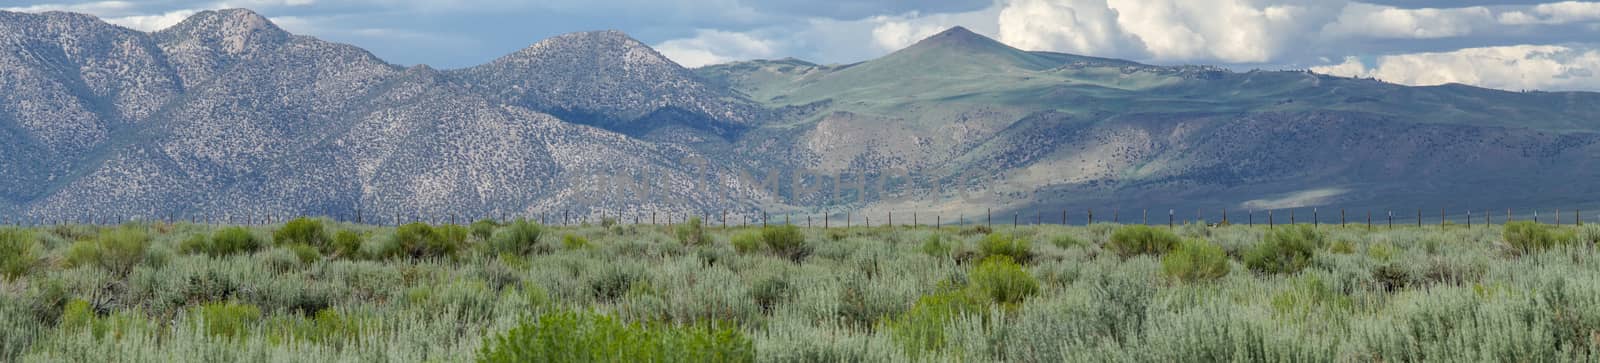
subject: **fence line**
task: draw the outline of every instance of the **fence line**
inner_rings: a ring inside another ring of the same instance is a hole
[[[625,215],[619,212],[595,212],[576,214],[570,211],[509,214],[503,212],[477,216],[454,214],[368,214],[359,210],[353,214],[326,213],[309,217],[361,224],[398,225],[409,223],[447,224],[467,224],[477,220],[505,221],[526,220],[553,226],[572,226],[602,223],[625,224],[631,218],[633,225],[661,225],[685,223],[692,218],[700,218],[703,224],[725,228],[776,224],[797,225],[796,212],[785,212],[777,219],[772,213],[704,212],[638,212]],[[1426,209],[1361,209],[1351,218],[1351,210],[1339,208],[1337,226],[1349,228],[1352,224],[1369,229],[1437,225],[1443,228],[1455,225],[1466,227],[1495,225],[1520,220],[1560,226],[1585,224],[1582,208],[1527,209],[1520,213],[1513,209],[1461,210],[1452,213],[1449,208],[1439,208],[1437,216],[1429,216]],[[153,217],[131,217],[119,215],[94,215],[77,218],[43,218],[35,216],[0,215],[0,226],[117,225],[132,222],[192,223],[214,225],[271,225],[285,223],[299,214],[262,213],[185,215],[175,213]],[[1270,228],[1283,224],[1283,214],[1287,214],[1287,224],[1334,225],[1319,208],[1247,210],[1242,221],[1237,219],[1239,213],[1225,208],[1216,209],[1221,218],[1215,222],[1206,219],[1207,208],[1196,209],[1192,219],[1177,209],[1167,209],[1166,226],[1170,228],[1188,224],[1265,226]],[[1010,225],[1014,227],[1029,225],[1087,225],[1099,223],[1123,224],[1121,208],[1112,207],[1110,220],[1096,219],[1095,208],[1085,208],[1075,214],[1072,209],[1011,211]],[[876,226],[969,226],[982,225],[993,229],[996,220],[993,208],[987,208],[981,218],[970,218],[965,212],[951,212],[956,219],[946,224],[945,213],[933,213],[933,224],[924,224],[927,211],[911,211],[911,223],[895,225],[893,211],[882,212],[885,220]],[[798,213],[804,216],[806,227],[815,227],[819,215],[822,228],[873,226],[873,215],[846,210],[838,212]],[[1133,224],[1152,225],[1149,208],[1140,208],[1140,220]],[[1310,223],[1301,220],[1306,209],[1310,209]],[[1600,213],[1592,213],[1595,223],[1600,223]],[[1045,218],[1058,212],[1059,219]],[[842,215],[843,221],[834,220]]]

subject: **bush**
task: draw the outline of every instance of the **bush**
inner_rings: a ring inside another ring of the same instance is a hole
[[[538,224],[524,220],[519,220],[501,230],[492,237],[488,245],[491,251],[497,254],[513,254],[521,256],[532,254],[536,249],[544,232],[543,227]]]
[[[951,248],[947,245],[944,242],[945,237],[939,234],[932,234],[925,239],[920,249],[922,253],[932,257],[940,258],[949,257],[950,255]]]
[[[780,277],[771,277],[757,282],[753,286],[751,290],[752,297],[764,313],[770,314],[776,305],[780,302],[784,301],[788,298],[791,288],[787,280]]]
[[[1516,221],[1505,224],[1503,228],[1503,236],[1506,242],[1520,253],[1525,254],[1544,250],[1549,248],[1568,244],[1575,240],[1576,236],[1570,233],[1558,233],[1548,226],[1529,221]]]
[[[0,233],[0,274],[10,281],[28,274],[38,262],[40,258],[41,246],[36,235],[29,231],[17,229],[2,229]]]
[[[442,234],[427,224],[419,223],[411,223],[402,226],[397,229],[393,238],[399,251],[413,258],[455,257],[459,249],[457,241]]]
[[[1177,248],[1167,254],[1162,260],[1163,273],[1170,278],[1186,282],[1207,281],[1214,280],[1225,276],[1230,272],[1231,266],[1225,252],[1221,247],[1203,240],[1189,240],[1184,242]]]
[[[309,245],[303,244],[293,244],[282,247],[293,253],[293,254],[302,264],[310,264],[321,260],[322,255],[318,249]]]
[[[1039,289],[1038,282],[1007,255],[995,255],[984,260],[972,273],[970,287],[990,301],[1009,307],[1014,307],[1021,304],[1023,300],[1038,293]]]
[[[1031,243],[1027,239],[1019,238],[1007,233],[995,233],[985,236],[981,241],[979,247],[983,259],[987,259],[994,256],[1005,256],[1016,262],[1026,264],[1032,259]]]
[[[1178,246],[1181,241],[1179,237],[1167,230],[1141,225],[1130,225],[1119,228],[1112,234],[1106,247],[1126,259],[1140,254],[1157,255],[1162,254]]]
[[[492,220],[485,219],[474,222],[470,225],[471,235],[479,241],[488,241],[494,234],[496,230],[500,227],[499,224]]]
[[[777,255],[798,263],[810,255],[812,250],[797,226],[789,225],[764,227],[761,232],[761,239],[770,251]]]
[[[983,315],[988,313],[987,303],[980,297],[965,290],[953,290],[920,297],[911,308],[887,324],[895,339],[910,356],[917,357],[926,352],[935,352],[943,349],[949,344],[947,336],[947,325],[964,315]]]
[[[685,245],[694,246],[705,244],[710,242],[709,236],[705,233],[701,218],[697,216],[690,218],[688,221],[675,227],[675,233],[679,241]]]
[[[129,226],[102,233],[95,240],[75,242],[66,252],[65,261],[68,267],[89,266],[97,266],[118,276],[126,276],[132,272],[133,268],[143,261],[151,240],[150,236],[140,228]]]
[[[364,242],[363,236],[358,232],[347,230],[341,230],[334,236],[332,252],[335,256],[353,258],[359,258],[361,255],[361,246]]]
[[[202,305],[195,310],[193,317],[203,324],[203,329],[208,335],[230,338],[239,338],[248,332],[250,326],[261,318],[261,310],[253,305],[228,302],[226,303],[210,303]]]
[[[241,253],[252,253],[262,248],[262,241],[249,230],[242,227],[227,227],[214,232],[209,240],[201,236],[185,241],[180,248],[180,252],[188,254],[202,253],[212,257],[230,256]]]
[[[585,249],[591,247],[588,239],[584,237],[572,234],[565,234],[562,239],[564,248],[568,250],[572,250]]]
[[[754,252],[760,249],[763,243],[761,231],[745,231],[737,234],[730,238],[730,243],[737,252],[742,254],[747,253]]]
[[[1325,243],[1324,236],[1312,227],[1306,226],[1285,226],[1273,230],[1266,235],[1264,241],[1248,250],[1244,256],[1246,265],[1252,270],[1264,273],[1296,273],[1309,265],[1316,250],[1320,249]]]
[[[653,324],[623,323],[610,316],[593,313],[550,312],[525,320],[504,334],[487,339],[479,353],[479,362],[617,362],[626,361],[649,362],[750,362],[755,360],[754,343],[737,328],[712,325],[700,326],[674,326]]]
[[[1057,235],[1051,239],[1052,244],[1061,249],[1068,249],[1078,247],[1085,247],[1089,245],[1089,243],[1071,235],[1062,234],[1064,235]]]
[[[292,244],[305,244],[321,249],[326,249],[330,247],[331,241],[324,226],[322,221],[305,217],[301,217],[290,221],[273,233],[273,241],[275,245],[282,246]]]

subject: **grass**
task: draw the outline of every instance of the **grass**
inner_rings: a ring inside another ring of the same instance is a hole
[[[222,227],[185,224],[143,224],[0,230],[0,260],[8,263],[0,294],[0,361],[918,361],[1442,361],[1593,361],[1600,357],[1600,267],[1591,226],[1440,227],[1379,229],[1324,227],[1188,227],[1175,230],[1111,225],[998,227],[995,231],[903,226],[822,230],[781,226],[725,228],[702,226],[703,242],[685,244],[677,226],[634,225],[551,227],[528,222],[391,228],[318,221],[321,230],[267,245],[280,226]],[[260,247],[181,250],[184,244],[226,235],[253,236]]]

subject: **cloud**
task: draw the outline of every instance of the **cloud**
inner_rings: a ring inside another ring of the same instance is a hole
[[[1465,36],[1491,27],[1497,23],[1489,8],[1483,7],[1473,7],[1442,9],[1433,8],[1409,9],[1360,3],[1351,3],[1345,7],[1335,22],[1327,25],[1322,31],[1331,35],[1349,37],[1426,39]]]
[[[198,12],[197,10],[179,10],[157,15],[137,15],[108,18],[102,19],[107,22],[132,29],[149,32],[164,29],[170,27],[179,23]]]
[[[1592,22],[1600,20],[1600,3],[1592,2],[1567,1],[1556,3],[1540,4],[1529,10],[1502,13],[1499,18],[1500,23],[1511,25],[1549,24],[1564,24],[1582,22]]]
[[[775,57],[777,45],[772,41],[749,34],[702,29],[693,38],[670,40],[654,46],[658,52],[680,64],[687,67],[696,67],[741,60]]]
[[[62,11],[83,13],[90,14],[103,14],[118,15],[127,14],[137,8],[136,4],[126,1],[101,1],[97,2],[64,4],[57,3],[37,4],[24,6],[0,8],[0,10],[19,12],[35,12]]]
[[[1015,0],[1005,5],[999,13],[999,40],[1020,48],[1034,50],[1047,50],[1079,53],[1143,57],[1145,46],[1140,39],[1125,32],[1117,22],[1119,13],[1100,0]]]
[[[1435,85],[1458,83],[1507,90],[1589,90],[1600,89],[1600,52],[1593,48],[1551,45],[1518,45],[1510,46],[1471,48],[1445,52],[1390,55],[1379,57],[1372,67],[1352,57],[1341,64],[1311,68],[1314,72],[1343,76],[1376,78],[1384,81],[1409,85]]]

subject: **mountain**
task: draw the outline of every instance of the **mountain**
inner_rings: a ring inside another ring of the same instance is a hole
[[[709,86],[692,72],[671,61],[646,45],[616,30],[568,34],[548,39],[484,65],[469,68],[454,73],[468,82],[481,87],[484,93],[508,103],[559,116],[567,120],[637,135],[670,125],[685,126],[721,134],[731,134],[756,122],[760,112],[755,105],[734,96],[722,88]]]
[[[5,185],[6,205],[43,218],[109,218],[115,216],[257,216],[292,214],[353,215],[358,209],[369,216],[517,215],[604,210],[710,210],[713,200],[718,208],[750,208],[751,202],[726,203],[721,200],[759,200],[762,192],[734,183],[714,183],[702,188],[681,187],[699,181],[731,181],[733,172],[724,166],[690,168],[681,161],[709,159],[684,146],[639,140],[611,131],[569,122],[504,101],[451,74],[424,67],[405,68],[391,65],[356,47],[289,34],[247,9],[201,12],[171,28],[153,33],[134,32],[81,15],[4,13],[7,27],[57,28],[96,25],[94,35],[134,45],[95,45],[99,53],[60,49],[57,44],[77,45],[88,36],[62,32],[6,33],[41,45],[13,46],[5,73],[19,80],[7,85],[58,85],[55,92],[36,95],[13,91],[0,109],[53,111],[59,114],[8,112],[0,124],[18,143],[6,146],[28,152],[7,153],[5,167],[29,178]],[[164,86],[117,99],[118,84],[84,90],[96,64],[136,74],[102,78],[138,86]],[[634,176],[643,194],[600,176]],[[40,61],[28,55],[47,51],[80,57]],[[80,120],[93,123],[83,128],[63,122]],[[57,134],[82,137],[54,142]],[[29,129],[34,123],[55,128]]]
[[[79,13],[0,13],[0,138],[0,213],[46,219],[139,217],[242,218],[312,213],[375,220],[497,216],[609,215],[679,217],[685,214],[833,211],[1013,212],[1095,207],[1260,209],[1303,206],[1492,208],[1563,205],[1600,201],[1600,188],[1581,181],[1600,176],[1600,93],[1498,92],[1466,86],[1411,87],[1298,72],[1236,72],[1205,66],[1155,66],[1120,60],[1017,49],[958,27],[878,59],[850,65],[821,65],[794,59],[754,61],[686,69],[619,31],[560,35],[480,66],[456,70],[395,66],[359,48],[289,33],[249,10],[200,12],[173,27],[152,33],[128,30]],[[890,170],[912,174],[919,182],[871,192]],[[960,186],[976,184],[987,192],[961,197]],[[869,189],[836,196],[835,189]]]

